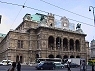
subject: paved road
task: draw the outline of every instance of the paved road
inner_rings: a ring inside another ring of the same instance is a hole
[[[41,70],[36,70],[35,67],[26,65],[23,65],[21,71],[43,71]],[[7,71],[7,69],[11,66],[0,66],[0,71]],[[42,70],[45,71],[67,71],[67,68],[63,68],[65,69],[61,69],[49,70]],[[80,67],[78,68],[71,68],[71,71],[80,71]],[[87,66],[87,71],[92,71],[91,68],[91,66]]]

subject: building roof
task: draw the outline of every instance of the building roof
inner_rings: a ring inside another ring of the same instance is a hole
[[[42,18],[43,19],[48,16],[43,14],[37,13],[33,15],[31,15],[32,19],[32,21],[40,22]]]
[[[41,17],[40,15],[35,14],[31,16],[33,21],[40,21]]]
[[[91,42],[95,43],[95,42],[94,38]]]
[[[5,37],[7,35],[5,34],[0,33],[0,37]]]

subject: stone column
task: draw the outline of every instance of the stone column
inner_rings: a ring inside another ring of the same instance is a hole
[[[54,57],[56,57],[55,50],[56,52],[56,38],[54,38]]]
[[[74,39],[74,51],[76,51],[76,44]]]
[[[70,43],[68,38],[68,51],[70,51],[70,46],[69,45]]]
[[[61,50],[63,53],[63,39],[62,37],[61,46],[62,50]]]

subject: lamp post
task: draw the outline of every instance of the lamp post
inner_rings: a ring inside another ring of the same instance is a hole
[[[0,15],[0,23],[1,25],[1,21],[2,15]]]
[[[94,26],[95,24],[95,12],[94,11],[95,7],[91,6],[89,6],[89,10],[90,12],[92,7],[93,11],[92,9],[93,12],[94,20]]]

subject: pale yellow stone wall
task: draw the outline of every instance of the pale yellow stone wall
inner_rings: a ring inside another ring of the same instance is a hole
[[[8,55],[8,59],[10,59],[14,61],[16,61],[16,56],[19,55],[17,56],[22,56],[22,62],[25,63],[34,62],[36,58],[36,54],[39,54],[40,51],[40,56],[44,58],[48,57],[50,54],[54,55],[55,58],[59,53],[63,59],[64,54],[65,55],[68,55],[69,58],[71,55],[75,55],[73,56],[76,57],[78,55],[83,58],[87,58],[87,52],[84,51],[87,51],[85,45],[85,36],[87,35],[75,33],[71,31],[61,30],[63,29],[57,29],[53,27],[52,28],[50,27],[51,28],[47,27],[49,28],[43,27],[38,27],[39,24],[38,24],[34,22],[28,21],[24,21],[23,23],[18,26],[20,27],[17,27],[15,31],[10,31],[7,35],[5,39],[0,43],[0,48],[3,48],[0,51],[1,52],[0,56],[1,54],[0,58],[1,56],[0,60],[5,59],[7,58],[6,54],[8,53],[9,57]],[[56,39],[57,37],[61,37],[62,41],[61,47],[62,45],[63,47],[63,39],[66,38],[67,38],[68,42],[68,49],[69,47],[69,40],[72,39],[74,40],[74,49],[75,47],[75,41],[78,40],[79,40],[80,44],[81,51],[80,52],[76,51],[64,51],[64,50],[62,47],[60,50],[54,49],[55,50],[50,50],[48,47],[48,40],[49,36],[53,36],[54,38],[54,45],[55,43],[54,47],[56,47]],[[23,40],[23,48],[18,48],[17,45],[17,41],[19,40]],[[55,17],[51,17],[50,21],[47,22],[51,22],[47,25],[51,25],[49,24],[52,23],[54,26],[53,19]],[[21,32],[21,30],[24,30],[24,32]],[[10,49],[7,49],[8,48]]]

